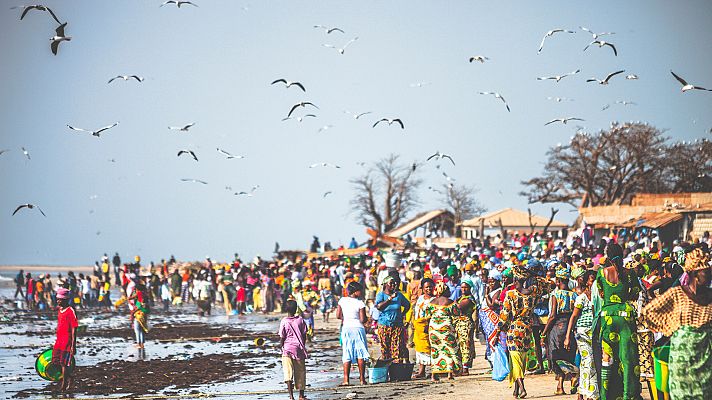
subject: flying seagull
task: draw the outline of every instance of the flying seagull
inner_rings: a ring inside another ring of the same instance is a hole
[[[341,167],[337,165],[324,162],[320,162],[322,163],[318,163],[312,164],[308,167],[310,168],[323,167],[333,167],[338,169],[341,168]]]
[[[188,154],[196,161],[198,161],[198,159],[194,152],[191,150],[180,150],[177,154],[178,158],[179,157],[183,154]]]
[[[575,33],[575,31],[567,30],[560,28],[556,28],[558,29],[554,29],[547,32],[542,39],[540,46],[538,50],[538,55],[543,50],[544,44],[547,37],[551,37],[552,36],[556,33],[563,32],[571,34]]]
[[[695,89],[698,90],[712,91],[712,90],[690,84],[689,84],[682,78],[676,74],[671,70],[671,74],[683,85],[681,89],[682,92],[684,92]]]
[[[358,119],[363,116],[369,114],[373,113],[369,111],[367,112],[357,113],[353,113],[349,111],[345,110],[344,109],[344,113],[351,115],[354,119]]]
[[[638,76],[634,74],[630,74],[625,77],[627,80],[638,80],[639,78]]]
[[[343,55],[345,51],[345,50],[349,45],[359,39],[356,37],[347,42],[342,48],[337,48],[336,46],[329,44],[323,44],[324,47],[336,49],[339,53]]]
[[[587,79],[586,82],[597,82],[602,85],[607,85],[609,84],[609,80],[614,76],[622,73],[626,71],[622,70],[608,74],[605,79],[601,80],[594,78]]]
[[[28,160],[32,160],[31,159],[28,149],[27,151],[24,147],[21,147],[21,149],[23,153],[27,158]]]
[[[253,186],[249,193],[244,191],[242,191],[234,193],[234,195],[238,196],[245,195],[248,197],[252,197],[254,193],[259,187],[259,185],[254,185],[256,186]]]
[[[401,119],[397,118],[393,119],[383,118],[377,121],[373,124],[373,128],[374,128],[381,122],[387,122],[389,126],[396,122],[400,125],[402,129],[404,129],[404,125]]]
[[[430,161],[432,159],[441,160],[444,158],[446,158],[450,160],[454,167],[455,165],[455,163],[451,156],[440,152],[441,151],[437,151],[436,153],[428,157],[426,161]]]
[[[80,128],[76,128],[70,125],[67,125],[68,128],[75,131],[91,133],[91,135],[96,137],[100,137],[101,133],[118,125],[120,123],[118,122],[117,122],[113,124],[105,127],[103,127],[97,130],[88,130]]]
[[[574,117],[565,117],[561,118],[557,118],[550,121],[545,124],[545,126],[551,124],[555,122],[562,122],[563,124],[567,124],[569,120],[570,121],[574,120],[577,121],[585,121],[585,120],[580,118]]]
[[[456,180],[448,175],[443,171],[442,174],[448,182],[453,182]]]
[[[326,34],[330,34],[333,32],[337,31],[342,33],[346,33],[343,30],[337,27],[329,27],[322,25],[315,25],[312,27],[316,28],[320,28],[324,30]]]
[[[178,0],[168,0],[161,4],[160,7],[162,7],[168,4],[175,4],[179,9],[182,5],[187,4],[191,5],[197,7],[199,7],[198,6],[190,1]]]
[[[9,151],[9,149],[2,149],[4,150],[0,150],[0,155],[4,154],[4,153]]]
[[[418,82],[416,83],[411,83],[409,86],[413,88],[420,88],[431,84],[431,82]]]
[[[568,101],[573,101],[575,100],[563,97],[547,97],[548,100],[553,100],[557,102]]]
[[[182,178],[181,181],[186,182],[199,183],[205,185],[209,184],[205,181],[196,179],[188,178]]]
[[[23,208],[33,209],[36,208],[42,215],[46,217],[46,215],[39,206],[38,206],[31,204],[27,203],[29,204],[23,204],[18,206],[14,211],[12,215],[14,216],[17,212]]]
[[[603,47],[604,46],[609,46],[614,51],[614,55],[617,56],[617,50],[615,46],[612,43],[600,40],[594,40],[586,46],[583,50],[584,51],[588,49],[591,45],[597,44],[599,48]]]
[[[511,112],[510,108],[507,103],[506,101],[499,93],[495,92],[479,92],[479,94],[484,95],[492,95],[496,98],[501,100],[505,105],[509,113],[510,112]]]
[[[61,22],[53,11],[48,7],[43,5],[37,4],[38,5],[16,6],[10,8],[12,9],[23,8],[20,18],[20,20],[23,20],[27,13],[31,10],[45,11],[48,12],[57,23],[61,24]]]
[[[620,104],[625,106],[630,105],[637,105],[637,103],[631,101],[627,101],[623,100],[624,101],[618,100],[617,99],[616,104]]]
[[[428,189],[434,192],[441,194],[443,194],[443,192],[431,186],[429,186]]]
[[[483,63],[487,60],[489,60],[489,58],[485,56],[479,55],[475,56],[473,56],[469,58],[469,62],[472,63],[473,61],[477,61],[481,63]]]
[[[177,130],[185,132],[189,132],[188,131],[191,127],[195,125],[195,123],[194,122],[181,127],[173,127],[169,126],[168,129],[171,130]]]
[[[554,80],[558,83],[559,81],[565,77],[577,74],[580,72],[580,69],[576,69],[578,70],[572,72],[561,75],[557,75],[548,77],[538,77],[537,80]]]
[[[124,79],[122,80],[127,81],[130,79],[134,79],[139,82],[143,82],[145,78],[135,75],[118,75],[118,76],[111,78],[108,82],[108,84],[112,83],[114,80],[119,79]]]
[[[601,109],[601,111],[604,111],[608,109],[609,107],[610,109],[610,104],[605,104]]]
[[[226,156],[227,159],[242,159],[246,157],[243,155],[233,155],[219,148],[216,148],[217,152]]]
[[[328,191],[323,194],[323,198],[325,198],[329,195],[333,193],[332,191]]]
[[[320,133],[329,129],[333,127],[333,125],[325,125],[318,129],[317,133]]]
[[[310,102],[305,102],[303,101],[294,105],[293,105],[288,114],[287,117],[290,117],[296,108],[300,107],[304,107],[304,108],[308,105],[312,106],[318,109],[320,108],[314,104]]]
[[[70,36],[66,36],[64,30],[67,24],[66,22],[56,28],[56,35],[50,38],[52,54],[57,55],[58,49],[59,44],[64,41],[69,41],[73,38]]]
[[[282,78],[275,80],[270,84],[273,85],[280,82],[285,84],[286,88],[288,88],[292,86],[296,86],[300,88],[305,92],[306,92],[305,88],[304,87],[300,82],[294,81],[289,81],[283,78]]]
[[[599,36],[610,35],[616,34],[613,32],[605,32],[597,33],[585,27],[580,27],[580,29],[587,32],[591,34],[593,40],[597,40]]]
[[[313,114],[305,114],[307,115],[296,117],[286,117],[282,119],[282,121],[291,120],[291,119],[295,119],[299,122],[301,122],[307,117],[312,117],[316,118],[317,116]]]

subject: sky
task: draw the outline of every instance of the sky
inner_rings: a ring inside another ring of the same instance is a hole
[[[194,0],[199,7],[160,6],[162,1],[47,1],[73,39],[60,45],[58,56],[51,55],[49,40],[57,25],[47,13],[33,10],[21,21],[10,0],[0,7],[0,150],[10,150],[0,155],[0,264],[86,265],[115,250],[127,260],[139,253],[145,261],[164,258],[229,260],[236,251],[245,259],[270,256],[276,240],[282,249],[306,249],[313,235],[336,246],[368,237],[349,209],[354,192],[349,180],[366,172],[357,162],[372,163],[394,152],[406,163],[422,162],[437,150],[452,156],[457,166],[431,161],[419,169],[421,212],[442,207],[440,196],[426,187],[443,185],[442,170],[462,184],[478,187],[477,199],[489,210],[529,207],[520,182],[541,173],[547,148],[569,141],[577,123],[543,125],[555,117],[578,117],[586,120],[580,124],[592,133],[610,126],[611,121],[644,121],[664,130],[674,141],[708,137],[712,122],[712,92],[682,92],[670,69],[696,85],[712,87],[712,3],[705,1],[603,1],[593,4],[565,1],[327,1],[323,0],[245,1]],[[578,27],[616,33],[602,38],[617,46],[617,58],[609,47],[583,49],[593,38]],[[296,114],[314,113],[318,118],[282,121],[294,103],[310,101],[320,108],[297,109]],[[606,86],[584,82],[589,77],[601,78],[619,68],[626,71]],[[120,124],[97,137],[67,129],[67,125],[93,130],[116,122]],[[555,28],[572,29],[576,34],[558,33],[548,38],[540,55],[536,53],[544,33]],[[269,84],[279,78],[302,82],[307,91]],[[372,126],[380,118],[401,118],[406,129],[386,125]],[[582,72],[557,82],[535,79],[578,70]],[[564,204],[557,218],[571,223],[577,214]],[[144,76],[144,82],[107,81],[116,75]],[[37,204],[48,216],[27,208],[12,216],[15,207],[25,203]],[[479,91],[499,91],[511,108],[511,112],[498,100]],[[346,32],[327,34],[313,25],[337,26]],[[535,204],[532,210],[548,217],[550,205]],[[194,150],[199,161],[175,154],[182,149]],[[342,54],[322,44],[341,46],[357,36]],[[216,147],[247,158],[227,160]],[[467,62],[475,54],[490,57],[484,64]],[[341,168],[308,168],[319,162],[338,164]],[[194,122],[188,133],[167,129]],[[373,113],[356,120],[342,111]],[[233,195],[260,185],[252,197]],[[183,178],[204,180],[209,184],[182,182]],[[628,73],[640,76],[638,80],[623,79]],[[574,99],[558,103],[546,97]],[[631,101],[638,104],[623,106],[615,101]],[[28,149],[31,159],[25,158],[20,147]]]

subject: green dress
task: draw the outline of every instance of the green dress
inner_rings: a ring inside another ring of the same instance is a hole
[[[639,399],[641,391],[639,358],[637,344],[636,312],[630,302],[636,300],[640,289],[635,275],[630,270],[620,270],[618,283],[614,285],[607,280],[600,269],[597,274],[596,281],[599,291],[603,296],[603,303],[600,314],[597,318],[595,325],[599,332],[596,337],[602,352],[600,360],[600,400]]]

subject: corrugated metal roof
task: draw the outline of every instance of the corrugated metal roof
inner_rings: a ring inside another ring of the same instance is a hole
[[[682,219],[683,215],[679,213],[669,212],[663,212],[661,213],[651,213],[645,214],[635,223],[635,227],[645,227],[655,229],[665,226],[671,223]]]
[[[498,220],[501,219],[503,227],[526,227],[530,226],[528,213],[523,211],[511,208],[506,208],[467,220],[462,222],[462,226],[479,227],[483,218],[485,226],[498,226]],[[532,217],[532,222],[538,228],[543,228],[548,223],[549,218],[533,214]],[[569,225],[563,222],[554,220],[549,228],[565,228]]]
[[[398,238],[405,235],[419,227],[434,219],[439,217],[444,214],[450,214],[450,212],[446,210],[433,210],[426,213],[420,216],[415,217],[406,223],[384,234],[386,236],[394,237]]]

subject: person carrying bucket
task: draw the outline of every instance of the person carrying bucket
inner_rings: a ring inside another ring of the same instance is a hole
[[[62,372],[62,381],[60,390],[65,393],[71,385],[72,381],[70,365],[73,357],[76,353],[76,330],[78,326],[78,321],[74,310],[69,304],[70,291],[60,286],[57,290],[58,313],[56,339],[52,353],[52,363],[61,366]]]

